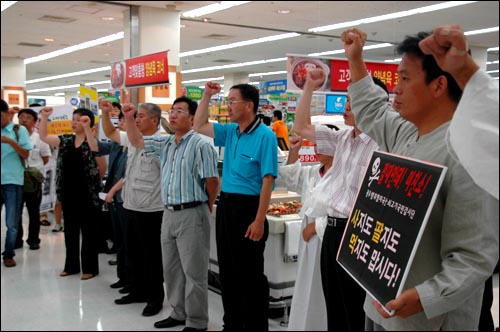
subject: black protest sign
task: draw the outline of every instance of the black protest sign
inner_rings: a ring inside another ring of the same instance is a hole
[[[375,151],[368,166],[359,192],[349,218],[337,256],[337,261],[370,295],[383,305],[398,296],[401,292],[436,197],[446,172],[446,167],[379,151]]]

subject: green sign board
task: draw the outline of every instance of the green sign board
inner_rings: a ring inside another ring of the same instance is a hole
[[[201,100],[202,98],[203,92],[204,90],[198,87],[188,86],[185,87],[186,91],[186,96],[191,99],[194,100]]]

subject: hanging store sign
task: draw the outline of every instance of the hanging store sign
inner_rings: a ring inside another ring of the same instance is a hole
[[[348,61],[339,59],[315,58],[304,56],[288,56],[287,69],[287,91],[299,91],[303,90],[308,71],[315,69],[321,69],[325,74],[326,79],[321,86],[316,87],[315,91],[323,92],[336,91],[347,91],[351,78]],[[365,62],[368,71],[370,75],[379,78],[387,87],[389,92],[392,93],[398,81],[397,64],[392,64],[372,62]]]
[[[157,53],[129,59],[111,64],[111,85],[113,89],[122,89],[128,87],[148,86],[152,85],[165,84],[169,84],[168,63],[168,51],[167,51]]]
[[[330,73],[330,89],[333,91],[347,91],[348,86],[350,83],[351,78],[348,61],[346,60],[331,60]],[[365,62],[368,71],[370,75],[379,78],[386,86],[390,93],[392,93],[394,88],[397,84],[398,81],[397,64],[392,64],[369,62]]]

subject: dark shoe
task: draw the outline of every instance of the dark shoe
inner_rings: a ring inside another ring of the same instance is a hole
[[[181,331],[207,331],[207,328],[201,329],[199,329],[191,327],[186,327]]]
[[[40,220],[41,227],[42,226],[50,226],[51,224],[48,220],[44,219],[42,220]]]
[[[110,260],[109,259],[108,264],[112,266],[117,265],[117,260]]]
[[[147,302],[146,299],[142,298],[139,298],[129,294],[119,299],[116,299],[114,302],[117,304],[121,305],[134,303]]]
[[[30,244],[30,250],[36,250],[40,249],[40,245],[38,244]]]
[[[181,325],[185,325],[185,321],[181,321],[168,317],[168,318],[154,323],[154,327],[159,328],[168,328],[177,326]]]
[[[5,266],[8,267],[14,267],[16,266],[16,262],[13,258],[9,257],[4,257],[3,260]]]
[[[131,287],[126,286],[121,289],[119,291],[120,294],[126,294],[131,293]]]
[[[153,316],[157,314],[161,311],[162,307],[162,305],[157,305],[147,304],[142,313],[143,316]]]
[[[114,289],[121,288],[125,287],[125,283],[122,281],[120,280],[110,285],[110,287]]]

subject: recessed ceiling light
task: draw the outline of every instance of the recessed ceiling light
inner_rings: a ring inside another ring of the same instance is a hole
[[[52,38],[44,38],[45,41],[49,42],[53,42],[55,40]]]
[[[104,56],[110,56],[110,53],[104,53]]]
[[[289,14],[291,11],[287,9],[280,9],[276,11],[278,14]]]
[[[101,17],[101,20],[106,21],[112,21],[116,19],[113,17]]]
[[[186,28],[186,25],[184,24],[180,24],[180,28]]]

